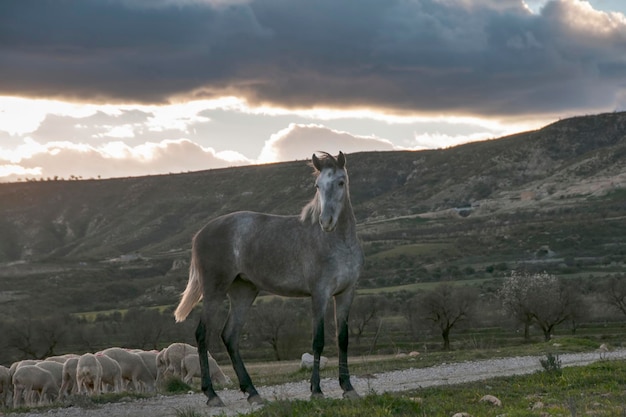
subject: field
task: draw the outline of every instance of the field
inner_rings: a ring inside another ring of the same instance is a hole
[[[366,386],[356,384],[363,397],[361,400],[341,400],[336,380],[337,368],[335,359],[331,358],[329,365],[322,373],[328,399],[312,401],[308,399],[308,384],[309,371],[300,369],[297,361],[250,363],[249,370],[262,395],[270,401],[262,409],[252,410],[237,389],[236,382],[220,391],[227,405],[224,410],[206,408],[203,395],[198,393],[198,380],[191,386],[170,384],[171,393],[159,396],[107,395],[77,402],[73,407],[65,408],[56,405],[28,411],[28,415],[99,417],[114,416],[159,417],[163,416],[196,417],[211,415],[222,416],[235,416],[245,412],[253,417],[279,416],[312,416],[329,415],[341,417],[356,416],[434,416],[449,417],[458,412],[466,412],[473,416],[575,416],[579,415],[620,416],[626,411],[626,359],[609,359],[595,349],[597,344],[581,338],[560,338],[552,343],[534,343],[522,346],[499,349],[470,349],[463,351],[422,353],[416,357],[391,355],[352,357],[351,370],[355,380],[368,381]],[[529,357],[537,369],[525,375],[512,376],[504,371],[503,376],[479,379],[472,382],[450,383],[453,374],[436,370],[484,364],[477,368],[496,375],[490,368],[500,357],[506,362]],[[395,391],[393,379],[386,379],[390,372],[402,370],[409,372],[416,369],[424,370],[431,376],[426,387]],[[581,366],[560,366],[560,358],[568,357],[590,351],[593,363]],[[479,400],[486,395],[493,395],[502,402],[500,407]],[[547,359],[550,355],[557,360],[540,368],[539,361]],[[27,410],[23,409],[9,416],[18,417]],[[234,377],[228,366],[223,366],[223,370]]]
[[[330,400],[318,401],[283,401],[271,403],[262,410],[252,413],[253,417],[309,416],[328,415],[342,417],[367,415],[372,417],[395,416],[437,416],[446,417],[463,412],[473,416],[570,416],[587,415],[612,417],[626,415],[626,394],[624,382],[626,378],[626,361],[613,362],[602,362],[582,367],[565,368],[557,375],[547,372],[541,372],[526,376],[504,377],[458,385],[428,388],[395,394],[371,395],[360,401]],[[492,395],[502,402],[500,407],[485,401],[479,401],[486,395]]]

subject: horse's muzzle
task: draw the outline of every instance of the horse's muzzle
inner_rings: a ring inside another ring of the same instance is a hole
[[[332,232],[336,227],[336,223],[337,225],[336,219],[332,217],[334,216],[323,217],[321,216],[319,220],[320,225],[322,229],[326,232]]]

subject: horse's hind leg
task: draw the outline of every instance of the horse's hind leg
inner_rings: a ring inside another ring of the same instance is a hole
[[[208,356],[208,342],[211,331],[211,320],[215,320],[219,305],[217,302],[209,300],[205,298],[203,305],[203,309],[202,316],[196,329],[196,334],[197,347],[201,371],[201,389],[208,398],[207,405],[217,407],[221,407],[225,405],[215,391],[211,380]]]
[[[232,283],[228,293],[230,304],[230,309],[227,320],[222,333],[222,339],[226,347],[239,382],[241,391],[248,394],[248,401],[251,403],[262,403],[262,399],[255,388],[247,371],[239,352],[239,343],[241,331],[245,321],[246,314],[258,294],[258,289],[252,284],[239,278]]]

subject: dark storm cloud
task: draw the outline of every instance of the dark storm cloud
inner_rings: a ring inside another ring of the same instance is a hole
[[[520,114],[618,107],[626,82],[626,22],[618,16],[598,13],[577,0],[559,0],[548,3],[539,16],[529,12],[520,0],[367,0],[338,2],[334,0],[255,0],[248,1],[172,0],[3,0],[0,9],[0,94],[67,97],[89,100],[163,102],[174,96],[209,97],[230,94],[244,96],[252,102],[295,107],[322,106],[369,106],[403,111],[460,112],[479,114]]]

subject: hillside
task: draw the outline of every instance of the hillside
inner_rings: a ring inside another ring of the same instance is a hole
[[[626,261],[626,112],[565,119],[537,131],[445,149],[414,152],[373,152],[347,155],[352,200],[369,261],[362,286],[396,285],[436,279],[447,274],[453,278],[462,271],[482,271],[491,264],[518,264],[546,256],[580,272],[585,266]],[[33,285],[40,290],[78,281],[95,293],[94,280],[118,281],[143,278],[139,293],[115,294],[110,303],[131,299],[140,305],[158,301],[155,297],[146,299],[145,290],[170,285],[176,287],[162,298],[170,301],[185,281],[185,263],[192,235],[212,217],[240,209],[296,215],[314,194],[311,170],[303,160],[285,163],[213,170],[183,174],[103,180],[55,181],[0,184],[0,302],[15,303],[32,296]]]

